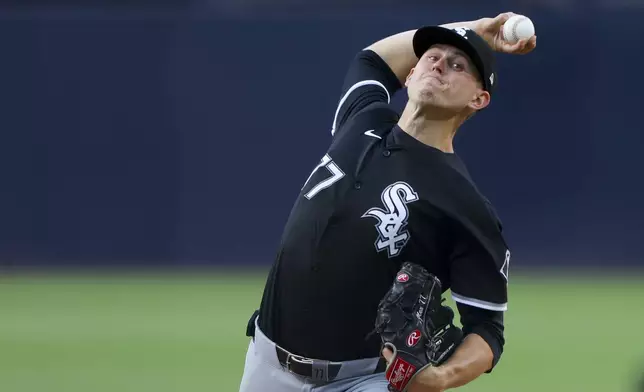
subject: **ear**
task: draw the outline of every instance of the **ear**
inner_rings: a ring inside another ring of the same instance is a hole
[[[478,90],[477,93],[469,104],[468,106],[475,111],[478,111],[483,109],[489,105],[491,98],[489,92],[482,90]]]
[[[410,71],[410,72],[406,78],[405,85],[405,87],[408,87],[410,82],[410,80],[414,72],[415,68],[412,68]]]

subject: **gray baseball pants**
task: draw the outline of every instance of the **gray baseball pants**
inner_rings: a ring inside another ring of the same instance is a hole
[[[247,352],[244,371],[240,387],[240,392],[387,392],[387,383],[383,372],[374,374],[379,358],[366,359],[342,362],[341,368],[334,380],[330,381],[320,381],[298,375],[289,371],[279,362],[276,351],[276,345],[261,332],[256,321],[255,337],[250,342]]]

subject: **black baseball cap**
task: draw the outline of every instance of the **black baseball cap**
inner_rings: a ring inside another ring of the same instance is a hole
[[[493,50],[482,37],[479,36],[475,31],[468,28],[447,28],[439,26],[426,26],[417,30],[413,38],[413,48],[416,55],[419,59],[429,49],[434,45],[439,44],[449,45],[459,49],[469,56],[479,73],[485,90],[492,94],[497,82],[496,63]]]

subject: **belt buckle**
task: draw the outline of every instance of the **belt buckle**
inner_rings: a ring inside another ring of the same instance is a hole
[[[303,376],[295,372],[291,369],[291,359],[295,356],[289,352],[287,352],[287,355],[285,363],[285,367],[287,371],[293,374],[300,376]]]
[[[289,353],[286,359],[286,367],[289,372],[301,376],[306,377],[319,382],[326,382],[330,381],[329,374],[329,361],[323,361],[311,359],[306,358],[297,356]],[[298,363],[302,364],[311,365],[311,375],[305,375],[294,372],[291,368],[291,359]]]
[[[307,361],[307,359],[302,357],[297,356],[291,353],[287,352],[286,365],[286,369],[290,372],[297,375],[302,376],[306,376],[301,374],[300,374],[292,370],[291,367],[292,360],[301,364],[310,364],[311,362],[312,361]]]

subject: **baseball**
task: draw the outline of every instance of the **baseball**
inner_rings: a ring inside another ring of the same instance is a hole
[[[505,41],[512,44],[517,42],[522,39],[527,39],[532,37],[535,33],[535,28],[533,22],[527,17],[523,15],[515,15],[510,17],[507,21],[503,26],[503,36]]]

